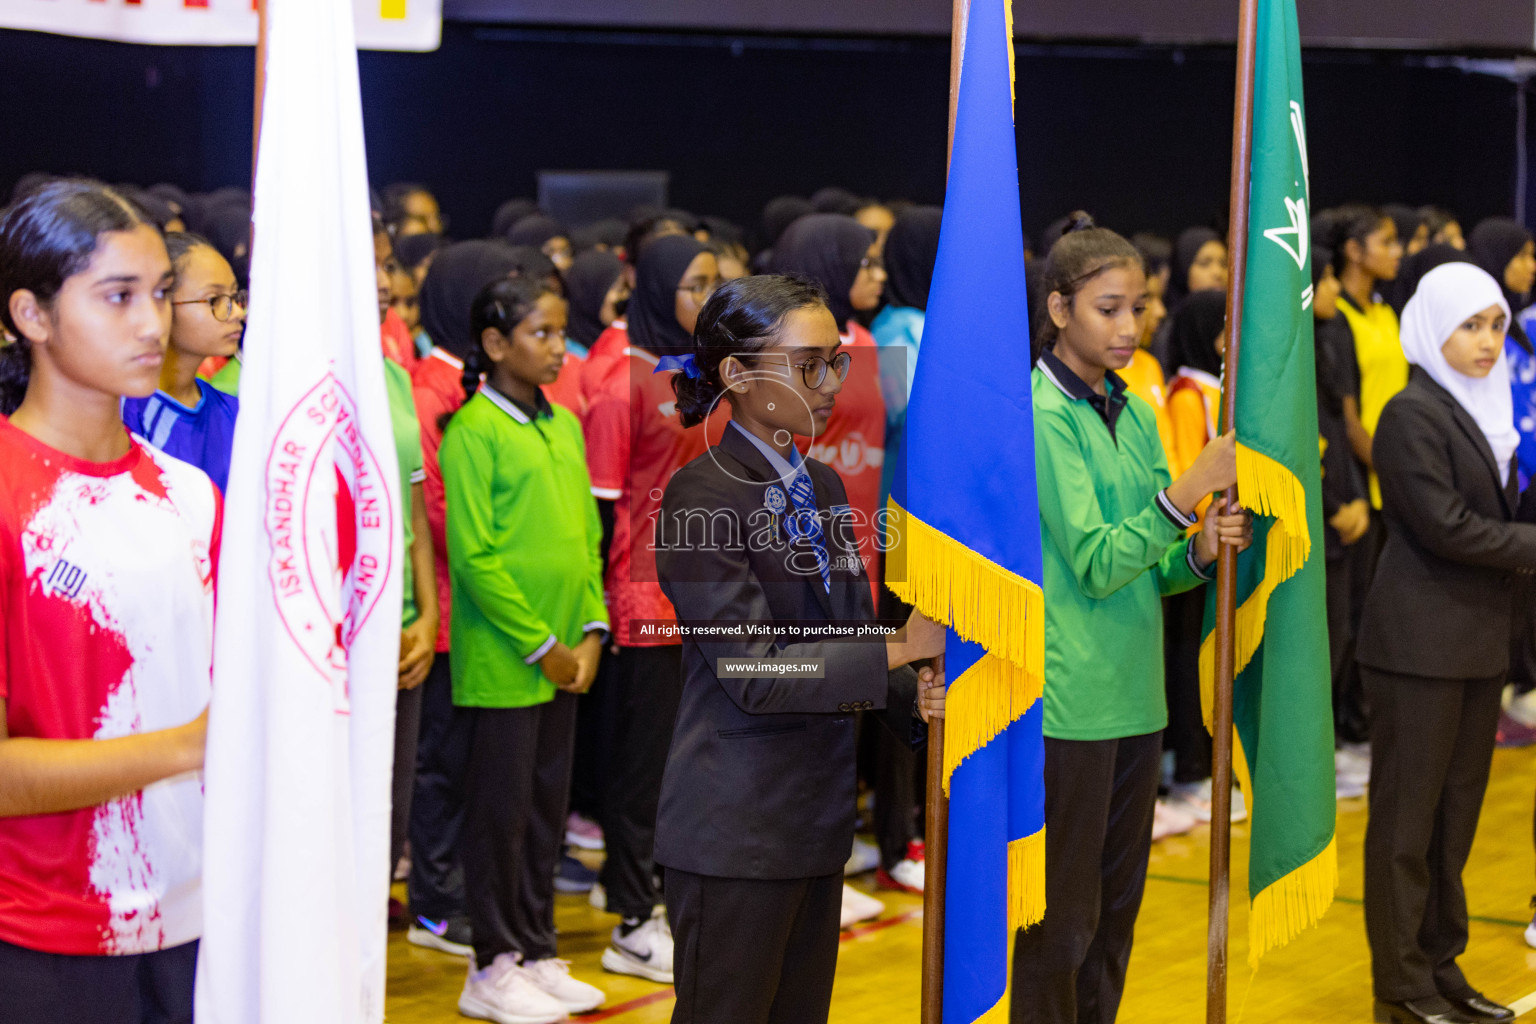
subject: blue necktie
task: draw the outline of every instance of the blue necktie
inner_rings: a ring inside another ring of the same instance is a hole
[[[800,472],[794,479],[789,488],[790,497],[795,509],[795,514],[790,520],[792,532],[806,540],[812,545],[825,591],[830,594],[830,566],[816,504],[813,486],[808,473]]]

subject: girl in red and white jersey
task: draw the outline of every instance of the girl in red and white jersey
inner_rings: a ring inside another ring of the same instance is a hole
[[[221,509],[219,494],[205,473],[131,439],[118,414],[123,397],[147,397],[157,388],[171,317],[172,267],[160,231],[119,193],[93,182],[58,180],[0,213],[0,322],[19,340],[0,354],[0,479],[0,987],[9,1019],[46,1022],[191,1021],[195,951],[201,928],[202,769]]]

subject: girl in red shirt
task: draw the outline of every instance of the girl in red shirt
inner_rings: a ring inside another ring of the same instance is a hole
[[[132,440],[119,417],[122,398],[150,396],[158,385],[171,318],[172,267],[161,232],[118,192],[91,181],[55,181],[17,203],[0,215],[0,324],[18,340],[0,354],[0,522],[0,933],[0,984],[7,1019],[41,1022],[190,1022],[201,913],[202,764],[211,671],[213,599],[222,502],[206,473]]]

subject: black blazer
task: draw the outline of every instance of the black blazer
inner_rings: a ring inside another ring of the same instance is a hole
[[[1536,573],[1536,526],[1514,521],[1517,493],[1513,465],[1508,480],[1500,481],[1492,451],[1474,420],[1448,392],[1415,367],[1406,388],[1386,404],[1373,441],[1373,461],[1381,486],[1387,539],[1364,609],[1357,650],[1358,662],[1384,671],[1446,679],[1486,679],[1508,671],[1513,597],[1519,578]]]
[[[662,787],[656,826],[655,859],[663,865],[704,875],[761,879],[807,878],[840,872],[851,852],[856,796],[854,711],[885,710],[887,723],[902,739],[918,746],[926,731],[912,713],[918,685],[911,667],[889,672],[883,642],[800,641],[781,634],[683,641],[683,693]],[[828,595],[809,546],[774,530],[764,497],[779,478],[762,455],[735,427],[728,427],[721,442],[673,476],[666,490],[657,524],[659,582],[683,624],[740,623],[870,622],[875,618],[866,568],[849,563],[856,554],[844,486],[831,468],[807,459],[833,567]],[[717,678],[717,658],[825,659],[824,679]]]

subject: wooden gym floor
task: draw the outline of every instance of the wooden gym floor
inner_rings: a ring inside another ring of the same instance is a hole
[[[1265,958],[1255,976],[1247,969],[1246,825],[1233,826],[1234,869],[1229,1020],[1236,1024],[1307,1021],[1316,1024],[1367,1024],[1371,1019],[1369,957],[1363,926],[1361,855],[1366,814],[1364,797],[1339,804],[1338,827],[1341,882],[1336,901],[1319,926]],[[1491,998],[1525,1009],[1536,1001],[1536,953],[1522,941],[1533,891],[1532,807],[1536,776],[1536,748],[1496,751],[1493,775],[1466,878],[1472,923],[1469,949],[1460,961],[1470,980]],[[1154,845],[1145,901],[1140,916],[1126,994],[1119,1019],[1127,1024],[1204,1021],[1207,828]],[[838,1024],[881,1024],[918,1021],[921,924],[920,898],[877,892],[888,908],[881,919],[844,934],[831,1019]],[[603,987],[610,998],[604,1009],[579,1020],[642,1024],[669,1021],[672,1002],[669,988],[602,972],[598,962],[615,919],[589,909],[585,897],[561,896],[558,912],[562,956],[572,959],[576,976]],[[402,930],[390,934],[387,1011],[389,1024],[423,1024],[457,1021],[456,1001],[464,979],[463,961],[407,944]],[[854,883],[869,891],[868,877]]]

